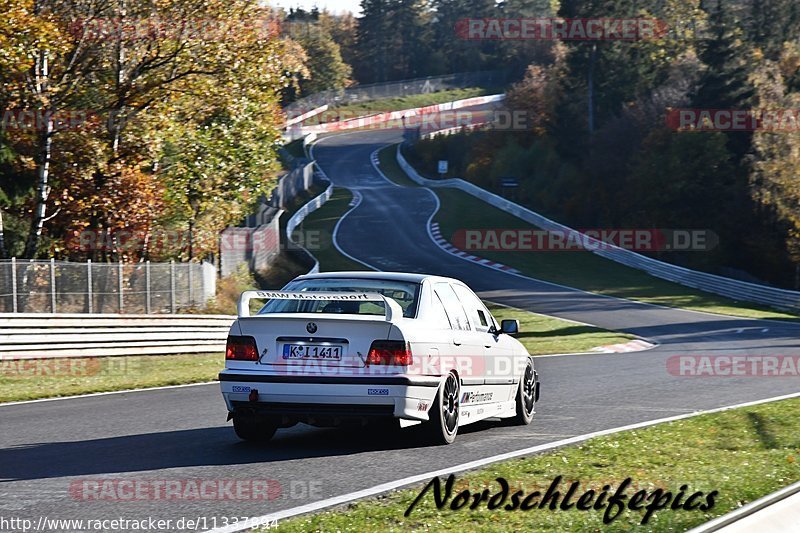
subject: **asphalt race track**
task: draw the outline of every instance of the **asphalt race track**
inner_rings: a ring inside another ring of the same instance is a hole
[[[765,354],[800,355],[800,326],[787,323],[739,319],[652,306],[593,295],[516,276],[465,262],[440,250],[428,237],[427,223],[436,206],[433,194],[422,188],[401,188],[386,181],[372,168],[371,153],[400,137],[398,131],[365,131],[327,137],[318,142],[314,155],[335,185],[357,191],[364,199],[340,224],[337,243],[348,254],[383,270],[426,272],[460,278],[493,301],[628,332],[661,343],[656,349],[638,353],[581,355],[537,359],[537,365],[544,387],[533,425],[519,428],[488,422],[464,428],[454,445],[417,449],[413,427],[392,441],[363,431],[298,427],[280,431],[270,445],[260,446],[239,442],[225,419],[226,412],[216,384],[71,399],[0,407],[0,516],[31,518],[173,519],[206,517],[207,527],[213,526],[212,518],[258,516],[480,458],[613,427],[797,392],[797,378],[682,378],[668,374],[665,360],[674,354]],[[87,480],[188,480],[275,479],[270,499],[91,501],[69,490],[76,481]]]

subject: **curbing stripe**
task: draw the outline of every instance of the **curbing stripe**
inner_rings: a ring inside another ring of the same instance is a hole
[[[452,255],[456,256],[465,260],[500,271],[521,274],[521,272],[511,267],[492,260],[475,256],[468,253],[460,249],[445,239],[442,235],[439,223],[435,222],[429,222],[429,234],[433,242],[441,249]]]

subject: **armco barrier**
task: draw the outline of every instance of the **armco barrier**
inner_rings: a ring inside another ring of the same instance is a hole
[[[302,122],[316,115],[328,110],[329,106],[326,104],[317,108],[295,117],[288,119],[285,126],[289,127]]]
[[[440,104],[382,113],[335,122],[303,127],[298,125],[292,126],[289,130],[294,139],[298,133],[303,135],[342,131],[367,127],[392,121],[400,121],[404,118],[426,115],[456,110],[479,105],[499,102],[505,100],[505,94],[476,97]]]
[[[592,252],[597,255],[629,267],[646,272],[650,275],[686,286],[737,300],[762,304],[785,310],[800,310],[800,292],[775,288],[741,281],[692,270],[647,257],[632,251],[609,245],[583,235],[581,240],[599,248]],[[422,177],[405,159],[398,144],[397,153],[397,162],[412,180],[426,187],[445,187],[459,189],[544,230],[567,232],[577,231],[549,219],[524,207],[460,179],[432,180]]]
[[[330,184],[325,191],[315,198],[310,201],[298,210],[288,221],[286,227],[286,234],[287,242],[293,242],[292,235],[294,231],[303,221],[306,217],[324,205],[329,200],[332,195],[334,185]],[[310,252],[300,245],[296,245],[313,261],[314,265],[308,273],[311,274],[319,272],[319,262]]]
[[[456,127],[432,131],[421,135],[421,139],[431,139],[442,136],[447,136],[468,131],[473,131],[481,129],[491,125],[493,122],[485,121]]]
[[[136,355],[163,355],[187,353],[224,353],[228,331],[235,317],[222,315],[100,315],[74,314],[53,315],[41,314],[2,314],[0,318],[0,360],[119,356]]]

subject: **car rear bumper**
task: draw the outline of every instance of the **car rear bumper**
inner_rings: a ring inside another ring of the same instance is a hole
[[[222,394],[230,412],[246,410],[263,415],[272,415],[304,421],[312,420],[337,420],[392,417],[410,420],[428,420],[428,412],[434,400],[441,378],[437,376],[412,376],[404,375],[382,376],[300,376],[259,374],[237,371],[224,371],[219,375]]]

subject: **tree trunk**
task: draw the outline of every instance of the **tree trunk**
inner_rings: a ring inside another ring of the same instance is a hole
[[[54,131],[54,123],[50,106],[48,101],[49,83],[49,61],[47,51],[40,51],[35,68],[36,88],[41,103],[45,121],[44,130],[39,137],[38,141],[37,168],[37,182],[35,204],[31,222],[30,232],[25,246],[24,257],[30,259],[35,259],[47,212],[47,202],[50,192],[50,169],[52,153],[52,139]]]
[[[40,238],[42,233],[47,212],[47,202],[50,192],[49,178],[52,153],[52,137],[53,121],[49,115],[46,119],[45,133],[41,136],[39,154],[37,165],[37,175],[36,202],[24,254],[24,258],[34,259],[37,253]]]
[[[8,252],[6,247],[4,234],[3,215],[2,209],[0,209],[0,259],[8,259]]]

